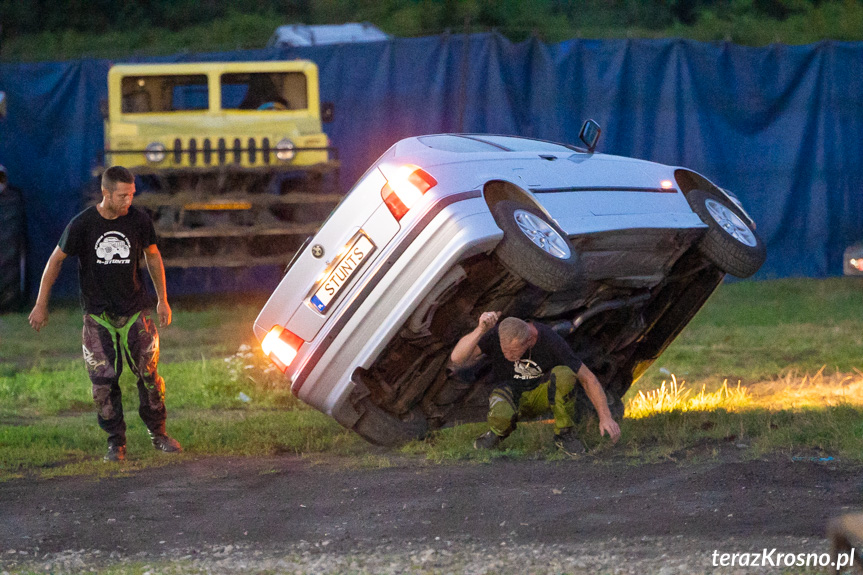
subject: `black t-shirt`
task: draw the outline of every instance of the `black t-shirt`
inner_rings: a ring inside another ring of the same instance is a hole
[[[141,267],[144,249],[156,243],[156,234],[150,217],[143,211],[132,206],[126,215],[110,220],[102,217],[94,205],[75,216],[66,228],[58,244],[61,250],[68,255],[79,257],[79,282],[81,303],[85,313],[98,314],[105,312],[117,316],[130,316],[150,306],[152,302],[145,289]]]
[[[495,382],[509,382],[515,392],[529,391],[547,379],[552,369],[557,366],[566,365],[577,373],[582,364],[563,338],[546,325],[538,323],[531,323],[538,330],[538,338],[536,344],[526,352],[520,360],[513,362],[506,359],[501,348],[499,336],[499,325],[495,326],[480,338],[477,347],[491,359]]]

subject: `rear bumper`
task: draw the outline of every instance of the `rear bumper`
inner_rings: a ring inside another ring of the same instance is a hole
[[[349,378],[357,367],[368,368],[394,334],[405,322],[416,306],[450,268],[464,257],[492,249],[502,235],[480,197],[480,193],[476,191],[456,194],[442,198],[431,207],[412,230],[386,258],[378,262],[355,293],[350,296],[351,302],[333,323],[319,333],[297,371],[292,374],[292,391],[305,402],[331,415],[346,398],[353,386]]]

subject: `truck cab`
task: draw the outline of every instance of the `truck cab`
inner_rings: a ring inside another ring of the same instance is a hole
[[[103,167],[122,164],[139,176],[141,193],[135,203],[151,212],[167,267],[227,267],[284,263],[341,198],[332,177],[338,170],[336,155],[321,124],[331,117],[332,106],[320,103],[317,65],[307,60],[255,62],[218,62],[114,65],[109,71]]]

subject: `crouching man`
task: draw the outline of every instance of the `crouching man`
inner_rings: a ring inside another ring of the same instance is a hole
[[[604,390],[596,377],[576,356],[564,339],[547,326],[508,316],[498,324],[500,313],[488,311],[481,314],[476,328],[459,340],[451,354],[451,359],[457,368],[484,354],[490,358],[496,384],[489,398],[488,422],[490,430],[476,439],[473,446],[477,449],[493,449],[515,429],[518,419],[536,417],[550,410],[554,414],[555,445],[566,453],[575,454],[584,452],[584,447],[574,432],[574,423],[577,379],[598,414],[600,435],[608,434],[614,443],[619,439],[620,429],[610,412]]]
[[[165,432],[166,410],[164,400],[165,382],[158,373],[159,339],[156,326],[145,311],[149,304],[140,268],[144,259],[158,296],[157,313],[161,326],[171,324],[171,310],[167,300],[164,269],[151,218],[144,212],[131,205],[135,192],[134,175],[125,168],[115,165],[104,172],[101,183],[102,201],[79,214],[69,223],[44,270],[36,303],[29,317],[29,323],[37,332],[47,324],[49,293],[60,272],[63,261],[70,255],[78,256],[79,287],[83,312],[83,354],[90,379],[100,427],[108,433],[106,461],[124,461],[126,451],[126,431],[119,382],[124,358],[137,377],[140,416],[148,428],[153,445],[158,450],[171,453],[182,451],[181,445]]]

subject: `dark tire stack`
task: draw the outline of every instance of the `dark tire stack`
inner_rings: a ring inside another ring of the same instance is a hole
[[[23,278],[23,261],[25,232],[23,198],[17,189],[7,186],[0,193],[0,312],[19,311],[24,303]]]

